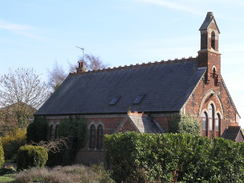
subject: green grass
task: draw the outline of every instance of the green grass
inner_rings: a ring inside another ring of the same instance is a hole
[[[8,175],[3,175],[5,176],[0,176],[0,183],[5,183],[14,181],[15,179],[11,177]]]

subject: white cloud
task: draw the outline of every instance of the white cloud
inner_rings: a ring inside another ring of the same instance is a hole
[[[31,29],[32,29],[32,27],[27,25],[15,24],[8,22],[0,20],[0,29],[2,29],[12,31],[27,31]]]
[[[40,40],[44,39],[40,37],[41,36],[36,35],[31,32],[33,29],[33,27],[28,25],[17,24],[9,22],[2,20],[0,20],[0,31],[1,29],[4,30],[9,31],[17,34],[26,37],[39,40]]]
[[[144,3],[147,3],[157,5],[170,9],[182,11],[196,15],[202,15],[201,13],[191,6],[182,5],[186,3],[182,2],[184,3],[175,2],[167,0],[136,0]]]

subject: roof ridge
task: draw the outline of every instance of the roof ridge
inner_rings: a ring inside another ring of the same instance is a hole
[[[158,61],[150,62],[146,62],[133,64],[121,66],[109,67],[101,69],[95,70],[90,70],[83,72],[76,73],[78,72],[69,73],[72,75],[81,74],[91,73],[100,72],[116,70],[125,69],[134,67],[138,67],[143,66],[155,64],[163,64],[178,63],[192,61],[197,59],[197,57],[191,57],[192,56],[188,57],[176,58],[172,60],[171,59]]]

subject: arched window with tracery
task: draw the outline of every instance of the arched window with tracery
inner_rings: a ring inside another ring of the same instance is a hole
[[[206,111],[204,113],[203,112],[201,117],[202,119],[202,128],[203,134],[204,136],[208,136],[208,115]]]
[[[59,125],[56,125],[55,130],[55,139],[58,138],[58,133]]]
[[[93,123],[90,127],[89,134],[90,135],[89,142],[89,147],[90,149],[94,149],[96,146],[96,129],[94,124]]]
[[[215,40],[215,33],[214,30],[211,34],[211,47],[214,49],[216,49]]]
[[[98,124],[97,131],[97,149],[102,149],[103,147],[103,132],[104,134],[103,130],[103,126],[100,124],[99,126]]]

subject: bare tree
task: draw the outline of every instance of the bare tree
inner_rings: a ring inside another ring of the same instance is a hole
[[[56,62],[53,68],[53,69],[48,71],[48,79],[49,77],[48,85],[54,90],[56,90],[62,83],[67,76],[67,73],[63,70],[62,66],[58,65],[58,63]]]
[[[85,54],[84,61],[85,66],[87,70],[97,70],[105,68],[106,66],[100,59],[100,58],[93,55]]]
[[[58,65],[58,63],[55,63],[53,69],[48,71],[48,77],[49,81],[48,83],[49,85],[53,90],[54,91],[60,86],[69,73],[64,71],[62,67],[63,66]],[[90,54],[85,54],[84,59],[80,59],[80,61],[83,61],[85,66],[86,70],[97,70],[105,68],[106,66],[100,59],[100,58]],[[69,72],[75,72],[78,65],[76,64],[69,64]]]
[[[37,109],[46,100],[49,95],[49,90],[45,82],[42,82],[39,75],[35,73],[33,69],[18,68],[17,70],[11,71],[7,74],[2,75],[0,78],[0,105],[3,106],[7,106],[18,103],[24,103]]]
[[[40,107],[47,98],[49,96],[50,92],[45,82],[42,82],[39,75],[35,73],[33,69],[19,68],[15,70],[10,70],[9,73],[0,76],[0,114],[1,114],[0,118],[4,121],[6,125],[14,126],[17,122],[18,127],[26,127],[30,121],[33,117],[33,113]]]

